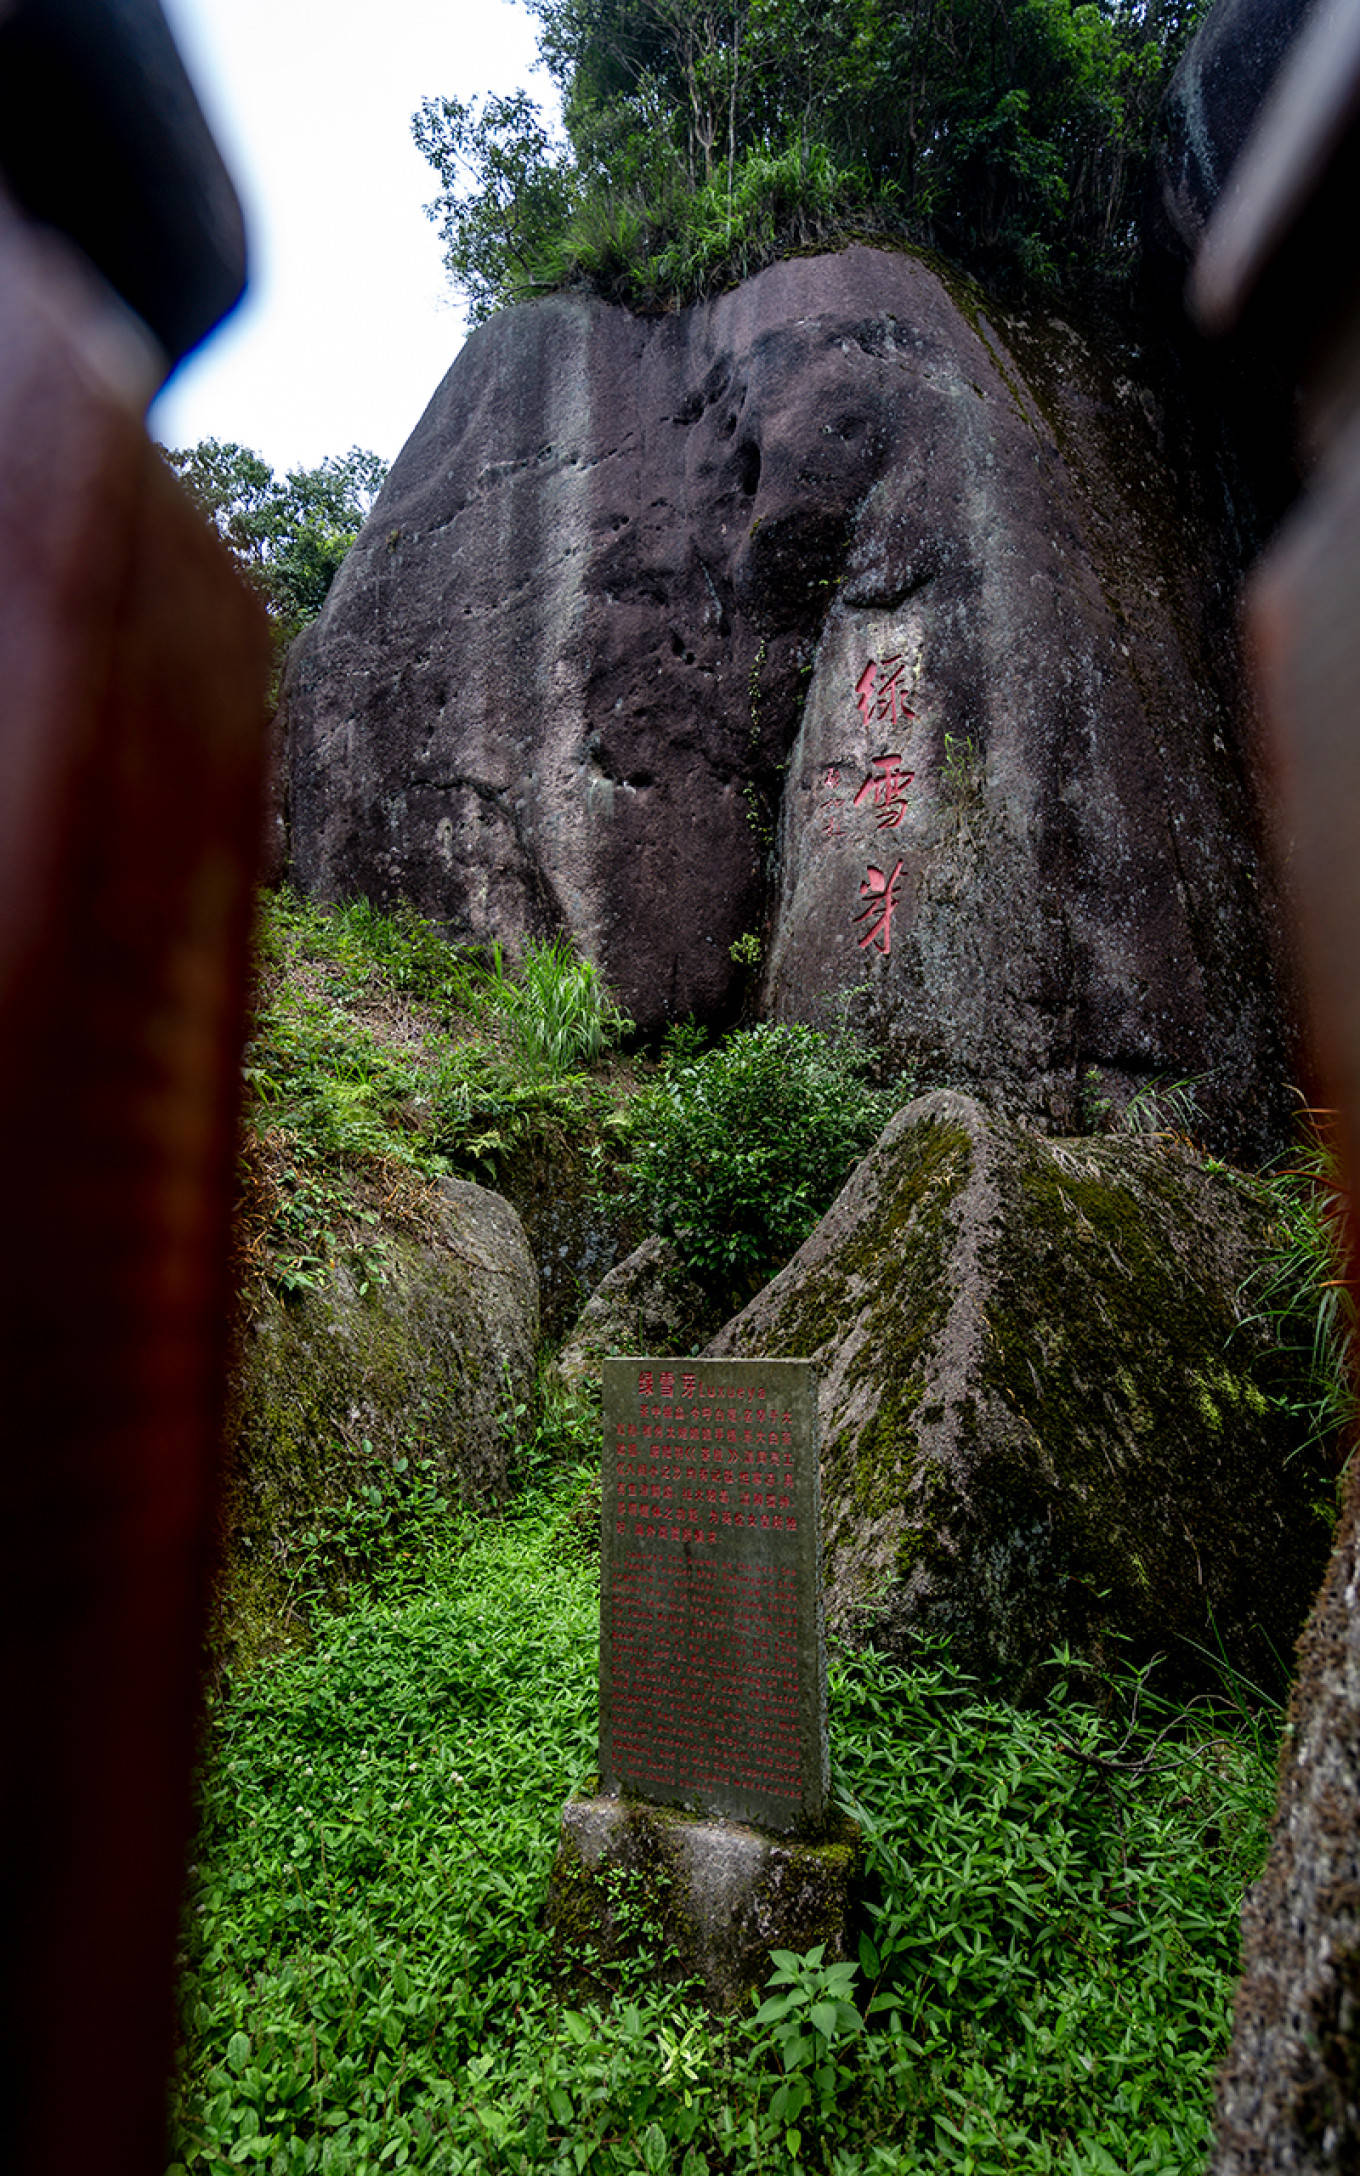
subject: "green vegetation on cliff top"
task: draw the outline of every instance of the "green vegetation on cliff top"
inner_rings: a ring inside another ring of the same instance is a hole
[[[413,123],[416,142],[439,176],[434,203],[450,275],[480,319],[496,307],[556,288],[583,286],[638,308],[661,308],[710,294],[790,252],[868,238],[935,248],[993,282],[1051,285],[1127,280],[1135,259],[1137,220],[1160,96],[1202,10],[1201,0],[840,0],[731,0],[527,0],[540,25],[540,59],[562,95],[566,143],[555,142],[527,92],[475,100],[427,97]]]

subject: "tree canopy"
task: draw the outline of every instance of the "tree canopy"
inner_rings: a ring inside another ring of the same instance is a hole
[[[339,456],[328,456],[315,468],[294,468],[281,480],[259,454],[239,444],[208,438],[187,449],[166,449],[165,458],[214,525],[263,598],[281,641],[287,641],[316,614],[386,475],[386,464],[375,454],[356,447]]]
[[[790,251],[859,237],[907,240],[938,249],[993,280],[1047,285],[1126,277],[1134,256],[1136,215],[1155,113],[1168,76],[1202,9],[1203,0],[526,0],[539,24],[540,58],[562,95],[566,141],[555,141],[527,93],[481,101],[428,97],[413,120],[414,137],[440,179],[430,214],[440,225],[450,277],[468,296],[474,318],[545,289],[583,283],[639,307],[657,306],[709,292]]]

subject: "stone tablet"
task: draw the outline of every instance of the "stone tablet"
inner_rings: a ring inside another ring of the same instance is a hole
[[[825,1815],[828,1780],[815,1376],[806,1361],[621,1358],[605,1360],[600,1679],[600,1765],[603,1790],[734,1818],[779,1831],[817,1829]]]

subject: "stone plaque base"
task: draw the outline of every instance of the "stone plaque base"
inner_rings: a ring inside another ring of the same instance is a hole
[[[802,1953],[822,1942],[828,1962],[847,1958],[863,1869],[863,1835],[855,1823],[833,1815],[821,1840],[811,1842],[778,1836],[735,1822],[613,1796],[568,1800],[549,1889],[548,1916],[560,1980],[581,1992],[613,1987],[629,1963],[668,1983],[699,1980],[716,2010],[741,2008],[770,1975],[770,1951],[779,1947]]]

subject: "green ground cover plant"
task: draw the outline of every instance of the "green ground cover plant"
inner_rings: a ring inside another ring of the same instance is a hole
[[[365,1274],[381,1274],[381,1225],[421,1229],[422,1199],[432,1181],[451,1172],[491,1181],[520,1141],[547,1126],[599,1122],[613,1106],[609,1089],[590,1074],[630,1029],[594,970],[565,939],[527,947],[523,962],[512,968],[497,950],[489,961],[453,945],[409,907],[384,915],[362,900],[325,909],[284,890],[263,896],[259,922],[257,1004],[244,1064],[248,1101],[241,1226],[244,1266],[293,1291],[321,1281],[338,1251],[359,1259]]]
[[[540,1918],[562,1801],[593,1769],[599,1576],[580,1521],[597,1471],[559,1465],[497,1521],[454,1514],[432,1490],[415,1491],[401,1542],[382,1539],[342,1613],[315,1604],[310,1647],[219,1682],[213,1695],[179,1983],[182,2053],[172,2098],[169,2161],[176,2176],[245,2167],[278,2176],[376,2176],[387,2170],[747,2175],[800,2162],[834,2176],[931,2170],[973,2176],[1186,2176],[1206,2151],[1211,2071],[1225,2044],[1240,1891],[1259,1866],[1273,1781],[1272,1717],[1235,1704],[1159,1707],[1134,1676],[1098,1689],[1059,1658],[1047,1701],[1024,1713],[987,1697],[932,1647],[902,1667],[872,1653],[837,1652],[830,1677],[835,1792],[869,1834],[873,1895],[853,1970],[788,1955],[777,1960],[762,2010],[718,2024],[684,1991],[662,1987],[647,1947],[595,2001],[555,2001]]]

